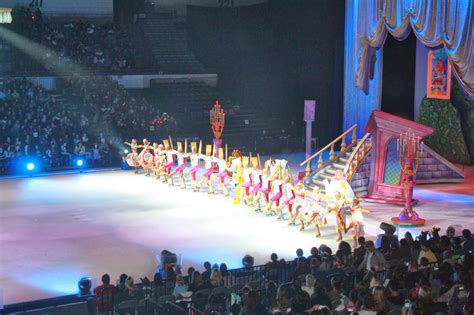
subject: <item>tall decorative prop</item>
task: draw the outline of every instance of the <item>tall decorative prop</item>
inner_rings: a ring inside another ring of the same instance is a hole
[[[311,156],[311,150],[312,130],[312,124],[315,119],[315,111],[316,101],[314,100],[305,100],[304,103],[304,120],[306,123],[306,159]]]
[[[216,100],[216,102],[213,107],[210,111],[210,123],[214,136],[214,146],[218,149],[222,147],[222,138],[221,140],[222,133],[224,129],[225,123],[225,113],[219,102],[219,100]],[[216,153],[219,150],[215,150]]]
[[[410,128],[407,132],[401,133],[397,141],[397,149],[400,161],[400,166],[402,170],[400,178],[400,183],[403,189],[404,205],[403,210],[398,217],[394,217],[390,220],[395,224],[404,225],[423,225],[426,221],[420,217],[413,208],[413,190],[416,183],[414,180],[423,151],[423,141],[421,137],[416,135]]]

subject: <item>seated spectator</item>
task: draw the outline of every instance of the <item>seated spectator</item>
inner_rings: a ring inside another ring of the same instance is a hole
[[[126,281],[125,288],[126,286],[127,294],[129,299],[133,299],[138,300],[143,298],[143,294],[140,288],[135,285],[134,283],[134,279],[130,276],[129,276]]]
[[[110,277],[108,274],[104,274],[101,280],[102,284],[94,289],[94,293],[95,295],[94,299],[94,303],[99,313],[100,312],[109,311],[113,309],[114,298],[115,288],[114,286],[110,284]]]
[[[314,293],[311,297],[311,303],[313,306],[316,305],[323,305],[330,309],[332,309],[332,305],[331,300],[326,293],[325,287],[320,284],[316,283],[314,289]]]
[[[225,263],[221,263],[219,269],[221,276],[225,278],[226,277],[230,275],[229,271],[228,270],[227,265]]]
[[[383,312],[387,311],[387,306],[385,298],[384,287],[380,286],[378,286],[373,288],[373,291],[374,307],[377,312]]]
[[[187,292],[188,290],[188,286],[184,283],[184,279],[182,275],[180,274],[179,273],[176,277],[176,283],[173,289],[173,295],[177,298],[179,298],[181,293]]]
[[[198,271],[194,271],[192,275],[192,277],[190,285],[188,286],[188,290],[193,292],[194,293],[200,290],[205,289],[207,288],[202,278],[202,276],[200,272]]]
[[[368,240],[365,244],[365,246],[366,252],[363,260],[359,266],[358,265],[358,270],[366,271],[370,271],[372,270],[376,272],[378,271],[385,270],[386,261],[382,254],[377,250],[376,250],[373,242]]]
[[[208,302],[205,307],[204,313],[205,315],[218,314],[225,314],[226,311],[224,306],[226,301],[222,301],[217,295],[211,294],[208,298]]]
[[[209,280],[210,276],[212,271],[210,262],[206,261],[203,266],[204,266],[205,270],[201,275],[203,280],[205,281]]]
[[[214,287],[218,287],[224,285],[224,280],[221,274],[220,275],[219,266],[216,264],[215,264],[212,269],[211,274],[209,280],[211,286]]]
[[[429,246],[429,242],[425,241],[421,243],[421,250],[418,256],[418,263],[421,264],[421,260],[422,258],[426,258],[428,261],[428,263],[435,263],[438,261],[435,255],[432,251]]]
[[[388,311],[393,310],[401,310],[405,300],[403,296],[399,291],[399,285],[396,281],[392,280],[388,283],[386,293],[386,299],[387,307]]]
[[[315,280],[313,275],[311,274],[307,274],[305,278],[305,284],[306,285],[302,286],[302,290],[308,293],[310,297],[313,295],[314,291]]]

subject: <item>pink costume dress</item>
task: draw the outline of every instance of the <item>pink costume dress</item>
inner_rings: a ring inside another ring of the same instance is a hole
[[[190,173],[192,177],[193,181],[196,181],[196,174],[199,169],[199,159],[202,157],[198,154],[196,153],[192,153],[190,158],[191,162],[191,166]]]
[[[244,179],[244,183],[242,185],[245,189],[245,193],[247,196],[250,195],[250,188],[252,184],[252,169],[247,167],[248,168],[244,168],[243,175]]]
[[[256,171],[252,173],[253,175],[253,179],[254,185],[251,191],[253,195],[257,195],[259,191],[262,186],[262,175],[258,172],[260,171]]]
[[[226,161],[222,159],[219,159],[218,162],[218,173],[216,174],[220,179],[221,183],[224,183],[226,178],[228,174],[228,170]]]
[[[207,180],[210,180],[212,174],[213,168],[214,157],[210,156],[204,156],[205,166],[206,172],[202,175],[205,176]]]
[[[166,164],[164,164],[164,168],[166,169],[168,175],[171,173],[171,169],[174,165],[174,154],[177,152],[173,150],[167,150],[166,153]]]
[[[272,201],[270,202],[275,202],[276,206],[279,207],[281,198],[282,196],[282,192],[284,183],[280,180],[275,180],[274,182],[273,180],[274,194],[270,200]]]
[[[292,202],[294,201],[296,196],[294,188],[292,184],[291,183],[287,183],[284,187],[285,187],[286,195],[287,198],[283,200],[283,204],[288,206],[288,209],[290,213],[292,212],[293,204]]]
[[[181,176],[182,174],[183,176],[183,172],[186,167],[186,155],[183,153],[176,153],[177,157],[178,165],[174,171],[177,173],[179,172]]]
[[[271,183],[266,176],[263,176],[262,185],[262,186],[259,190],[260,192],[264,194],[265,201],[268,203],[269,201],[269,194],[271,187]]]

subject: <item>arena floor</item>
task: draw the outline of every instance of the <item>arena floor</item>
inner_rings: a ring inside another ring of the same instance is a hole
[[[207,260],[213,263],[226,262],[230,268],[240,267],[242,257],[246,254],[254,255],[257,263],[265,263],[272,251],[287,259],[293,258],[298,247],[308,253],[310,248],[324,243],[335,247],[334,217],[330,219],[329,225],[322,228],[323,238],[315,238],[313,228],[299,233],[299,227],[288,227],[286,223],[257,213],[243,205],[232,205],[232,199],[219,195],[211,196],[204,192],[195,193],[168,186],[154,179],[128,171],[105,171],[101,172],[0,180],[0,286],[4,304],[68,294],[77,292],[77,280],[83,276],[91,276],[95,286],[103,273],[109,273],[114,280],[123,272],[133,276],[139,282],[139,278],[145,276],[152,277],[157,266],[156,256],[163,249],[177,252],[185,267],[190,265],[199,266]],[[463,184],[421,186],[415,190],[415,197],[421,200],[416,210],[428,221],[424,228],[413,229],[414,233],[436,226],[445,227],[452,225],[474,228],[474,182],[471,177]],[[378,227],[380,223],[399,213],[399,207],[391,205],[366,204],[372,212],[366,215],[367,234],[371,239],[381,232]],[[349,233],[345,239],[350,240]]]

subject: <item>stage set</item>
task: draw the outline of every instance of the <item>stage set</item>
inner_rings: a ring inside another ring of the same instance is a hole
[[[247,254],[254,256],[256,264],[266,263],[273,251],[286,260],[294,258],[296,249],[301,248],[308,254],[311,247],[325,244],[337,249],[338,237],[352,244],[354,234],[375,240],[383,232],[379,227],[382,222],[394,224],[400,237],[408,230],[415,235],[432,228],[454,226],[458,235],[462,228],[474,229],[474,171],[470,168],[460,169],[435,153],[423,144],[422,138],[433,129],[375,110],[365,127],[367,134],[359,140],[355,135],[356,125],[350,128],[328,145],[312,155],[294,154],[273,156],[245,155],[237,151],[228,153],[221,139],[225,118],[211,113],[211,123],[215,137],[214,144],[205,146],[206,155],[202,144],[168,139],[159,144],[130,142],[131,152],[123,157],[132,170],[123,170],[5,179],[0,181],[1,222],[0,249],[11,254],[1,256],[0,284],[6,304],[73,293],[77,292],[77,280],[84,276],[92,277],[94,287],[104,272],[115,278],[124,272],[138,279],[145,276],[152,278],[158,263],[156,257],[164,248],[177,253],[183,267],[201,266],[205,260],[214,263],[226,262],[229,268],[241,267],[241,258]]]

